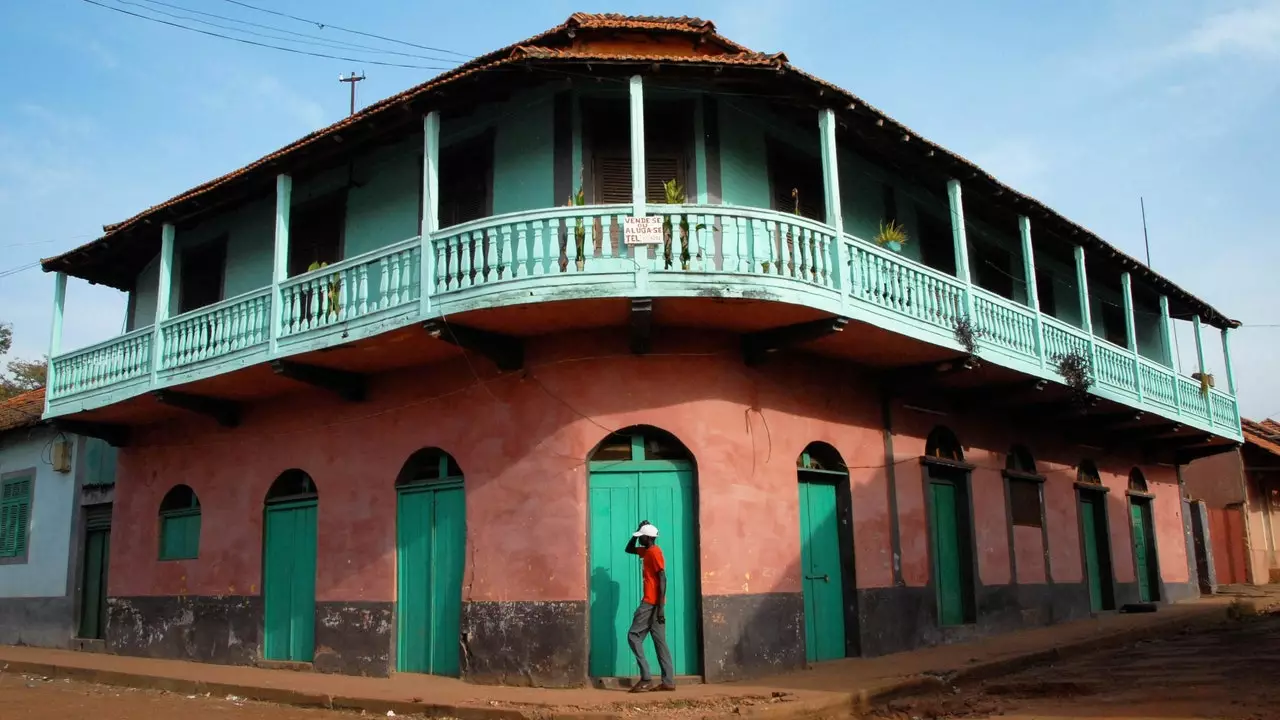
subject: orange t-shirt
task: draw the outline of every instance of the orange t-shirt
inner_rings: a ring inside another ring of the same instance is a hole
[[[665,570],[665,559],[660,547],[654,545],[648,548],[640,548],[643,572],[643,595],[642,602],[652,605],[657,605],[659,600],[658,573]]]

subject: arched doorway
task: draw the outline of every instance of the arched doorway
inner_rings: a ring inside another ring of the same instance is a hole
[[[857,635],[856,628],[847,627],[846,620],[857,618],[846,613],[846,597],[852,597],[851,574],[844,570],[853,567],[850,489],[847,467],[836,449],[826,443],[816,442],[807,446],[797,459],[801,546],[801,575],[805,614],[806,662],[812,662],[843,658],[850,654],[848,637]]]
[[[1115,609],[1114,588],[1114,578],[1111,560],[1110,537],[1106,508],[1106,489],[1102,482],[1096,465],[1090,460],[1081,460],[1078,466],[1076,483],[1080,515],[1080,527],[1086,578],[1090,595],[1090,607],[1093,612]]]
[[[265,500],[263,579],[264,613],[264,653],[264,659],[311,663],[314,657],[316,555],[318,494],[310,476],[302,470],[292,469],[281,474],[271,486]]]
[[[1139,468],[1135,467],[1129,472],[1128,491],[1132,537],[1134,549],[1135,573],[1138,585],[1140,602],[1154,602],[1160,599],[1160,580],[1151,499],[1145,477]]]
[[[627,646],[626,635],[642,593],[641,564],[624,549],[640,521],[647,519],[659,528],[659,542],[665,556],[668,585],[666,607],[666,633],[676,675],[701,674],[699,588],[695,479],[695,466],[689,451],[674,436],[652,427],[633,427],[611,434],[589,455],[589,494],[590,642],[589,673],[597,678],[634,676],[638,668]],[[651,668],[658,665],[650,642],[645,646]]]
[[[964,463],[963,448],[955,433],[945,426],[936,426],[927,437],[924,462],[932,565],[932,578],[936,595],[938,624],[945,626],[973,623],[977,621],[973,536],[969,496],[969,475],[971,466]]]
[[[465,500],[462,471],[451,455],[437,448],[426,448],[413,453],[406,462],[396,480],[397,504],[397,671],[457,676],[460,669],[459,638],[466,537]]]

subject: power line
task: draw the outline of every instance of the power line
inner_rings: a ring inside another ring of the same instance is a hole
[[[233,41],[249,45],[314,57],[392,67],[441,71],[451,69],[445,67],[413,65],[338,56],[278,46],[246,39],[234,37],[132,12],[124,9],[104,4],[95,0],[83,0],[83,2],[116,12],[157,23],[209,36]]]
[[[347,50],[351,49],[443,62],[457,62],[451,59],[385,49],[373,46],[347,42],[299,32],[273,26],[189,8],[160,0],[141,0],[147,4],[171,8],[198,15],[277,32],[298,37],[321,41],[330,47]],[[250,32],[205,21],[192,17],[173,14],[148,8],[150,11],[238,32]],[[122,4],[144,7],[128,0],[116,0]],[[289,40],[289,42],[302,42]]]
[[[39,260],[34,262],[5,270],[0,272],[0,278],[6,278],[34,268],[40,265]]]
[[[336,25],[308,19],[273,10],[259,7],[237,0],[223,0],[229,3],[262,12],[317,26],[321,29],[330,28],[345,32],[436,52],[442,52],[455,55],[470,60],[473,56],[451,50],[423,45],[347,28]]]

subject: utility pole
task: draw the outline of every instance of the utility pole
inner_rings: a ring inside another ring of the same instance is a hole
[[[350,114],[354,115],[355,110],[356,88],[357,83],[367,78],[362,72],[359,76],[353,71],[349,76],[345,77],[341,75],[339,77],[339,82],[349,83],[350,87]]]

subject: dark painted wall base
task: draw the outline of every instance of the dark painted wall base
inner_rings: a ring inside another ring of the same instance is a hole
[[[582,601],[528,601],[524,602],[471,602],[462,604],[462,673],[465,679],[475,683],[552,687],[572,687],[584,685],[587,679],[587,604]]]
[[[1181,583],[1162,583],[1163,591],[1162,599],[1168,602],[1181,602],[1199,598],[1201,595],[1200,588],[1197,581],[1193,579],[1189,582]]]
[[[773,593],[753,595],[707,596],[702,599],[704,674],[707,682],[721,682],[774,674],[802,668],[805,663],[804,599],[802,593]]]
[[[110,652],[126,655],[237,665],[251,665],[260,657],[263,617],[261,597],[255,596],[207,596],[108,597],[108,619],[106,633],[106,646]]]
[[[55,648],[69,648],[75,632],[74,621],[74,603],[71,597],[0,598],[0,644]]]
[[[322,672],[381,677],[389,676],[392,669],[393,625],[393,602],[316,602],[316,615],[314,668]]]

